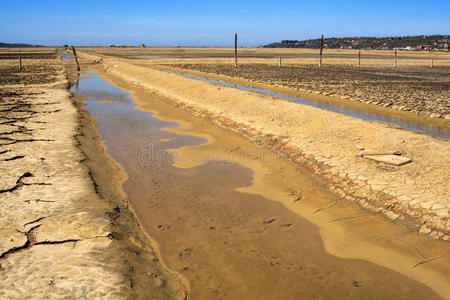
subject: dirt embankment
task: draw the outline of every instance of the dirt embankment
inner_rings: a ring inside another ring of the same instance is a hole
[[[349,200],[356,201],[364,207],[384,215],[395,221],[411,225],[417,230],[434,238],[448,240],[450,231],[449,214],[450,203],[448,191],[449,174],[448,170],[450,149],[448,142],[412,132],[384,123],[366,121],[311,107],[299,105],[272,97],[220,86],[167,73],[148,67],[142,67],[123,59],[104,58],[105,71],[130,83],[135,84],[169,99],[176,104],[219,125],[235,131],[251,139],[259,140],[264,145],[275,149],[288,156],[291,160],[318,175],[327,183],[330,190]],[[413,163],[399,167],[386,165],[358,157],[358,146],[377,151],[387,151],[396,150],[413,159]],[[93,59],[89,54],[86,59]]]
[[[27,59],[22,72],[18,70],[17,61],[0,60],[0,208],[0,298],[60,297],[91,298],[103,297],[117,299],[143,297],[169,298],[184,297],[185,292],[180,290],[176,280],[160,263],[156,255],[139,229],[132,214],[128,210],[119,189],[123,178],[117,166],[105,156],[93,119],[81,109],[83,99],[72,99],[68,90],[68,82],[64,67],[59,59]]]
[[[298,91],[342,98],[344,101],[353,100],[382,106],[397,110],[409,111],[437,118],[450,119],[450,68],[446,67],[436,68],[405,68],[396,70],[391,68],[365,68],[357,69],[353,67],[337,66],[326,66],[322,68],[308,65],[304,66],[284,66],[280,68],[274,65],[250,64],[243,64],[236,68],[229,64],[182,64],[178,65],[170,65],[179,68],[229,76],[235,78],[240,78],[274,86],[289,88]]]

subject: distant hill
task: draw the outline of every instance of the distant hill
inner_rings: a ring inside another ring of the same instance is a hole
[[[420,36],[390,37],[342,37],[324,38],[324,48],[337,49],[382,49],[386,50],[395,48],[409,50],[440,50],[449,51],[449,35],[422,35]],[[262,47],[271,48],[320,48],[320,38],[318,39],[313,39],[300,41],[294,40],[285,40],[281,42],[272,43]]]
[[[8,47],[13,48],[30,47],[43,47],[39,45],[34,45],[18,43],[4,43],[0,42],[0,47]]]

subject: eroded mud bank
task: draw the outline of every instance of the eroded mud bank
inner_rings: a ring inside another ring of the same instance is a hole
[[[106,159],[100,141],[93,130],[93,120],[84,112],[79,111],[82,99],[70,97],[66,72],[60,59],[26,59],[22,73],[17,70],[16,61],[0,61],[2,75],[0,85],[1,100],[0,107],[0,204],[0,296],[5,299],[48,297],[52,298],[77,297],[117,299],[147,297],[183,297],[175,280],[160,265],[157,257],[138,228],[136,222],[118,193],[117,168]],[[107,173],[107,178],[97,175]]]

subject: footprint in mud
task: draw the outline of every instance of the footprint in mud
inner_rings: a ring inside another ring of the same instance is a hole
[[[281,258],[274,256],[272,256],[270,261],[270,265],[271,267],[278,266],[282,265]]]
[[[182,259],[187,257],[191,257],[191,256],[193,252],[192,248],[185,248],[184,250],[179,253],[179,258]]]
[[[220,294],[223,296],[226,294],[225,291],[222,290],[222,286],[219,281],[215,280],[214,278],[210,277],[208,280],[208,288],[213,292],[218,295]]]
[[[271,224],[277,220],[277,217],[272,217],[274,218],[270,218],[266,220],[263,220],[262,224],[264,225]]]
[[[158,224],[157,229],[160,230],[167,230],[171,229],[171,225]]]
[[[188,271],[189,270],[189,266],[185,266],[181,268],[181,271]]]
[[[361,287],[362,286],[358,281],[354,280],[352,284],[354,287]]]

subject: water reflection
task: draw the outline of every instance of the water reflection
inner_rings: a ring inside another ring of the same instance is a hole
[[[322,109],[337,112],[360,119],[372,121],[380,121],[397,125],[408,130],[421,133],[435,137],[450,140],[450,129],[435,127],[419,123],[412,120],[406,120],[383,115],[378,113],[361,110],[312,100],[299,97],[289,96],[273,92],[263,89],[228,83],[223,81],[213,80],[197,76],[184,74],[167,70],[166,72],[190,78],[209,82],[225,86],[232,87],[247,91],[251,91],[282,98],[292,101],[299,104],[311,106]]]
[[[62,50],[61,53],[61,59],[63,60],[67,60],[74,59],[74,56],[70,54],[66,51]]]

